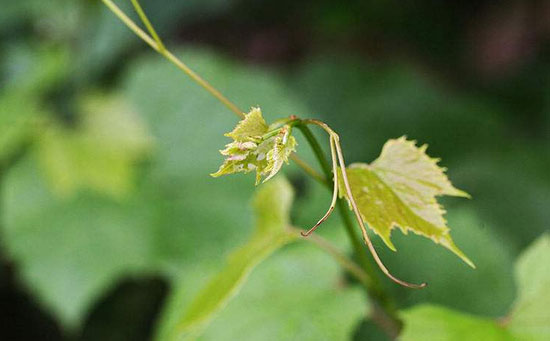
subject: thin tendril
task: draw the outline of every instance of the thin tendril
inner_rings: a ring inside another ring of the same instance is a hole
[[[305,237],[309,236],[312,233],[329,217],[334,210],[336,204],[338,191],[338,184],[337,167],[338,167],[335,147],[334,138],[330,135],[330,145],[334,176],[333,180],[334,186],[332,200],[329,208],[323,217],[311,228],[307,232],[301,231],[301,235]]]
[[[317,120],[309,119],[302,122],[312,124],[319,126],[327,132],[331,138],[331,142],[335,145],[338,160],[342,174],[343,183],[349,200],[350,205],[360,226],[365,243],[368,247],[371,254],[379,267],[384,273],[388,277],[393,281],[403,286],[415,289],[420,289],[426,287],[428,283],[414,284],[401,280],[392,275],[383,263],[376,251],[369,237],[361,215],[357,206],[349,184],[342,151],[339,141],[339,137],[326,123]]]
[[[368,235],[365,227],[360,213],[355,202],[349,183],[347,176],[343,155],[339,141],[336,141],[336,148],[341,170],[342,170],[342,176],[347,195],[350,203],[361,228],[364,240],[377,264],[387,277],[388,277],[395,282],[403,286],[415,289],[420,289],[426,287],[428,283],[415,284],[404,281],[397,278],[393,276],[385,266],[381,260],[374,247]]]

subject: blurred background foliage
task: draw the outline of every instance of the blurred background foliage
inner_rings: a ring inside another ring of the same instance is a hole
[[[81,339],[136,340],[162,336],[162,326],[176,306],[185,306],[212,274],[219,270],[228,252],[246,241],[255,221],[250,203],[254,189],[252,176],[209,177],[221,161],[217,151],[227,142],[223,136],[237,121],[226,109],[150,49],[95,0],[0,0],[0,285],[2,333],[15,339]],[[339,132],[348,163],[374,160],[386,140],[404,135],[430,145],[429,155],[441,157],[454,184],[472,194],[473,200],[444,200],[455,241],[479,267],[474,272],[445,250],[419,236],[393,234],[398,253],[390,252],[376,239],[377,246],[390,269],[404,279],[431,283],[424,291],[411,291],[383,281],[402,309],[429,302],[488,318],[505,317],[518,294],[514,263],[523,250],[550,227],[550,6],[547,1],[509,1],[496,4],[489,1],[362,1],[143,0],[142,5],[168,46],[175,48],[178,55],[243,109],[260,104],[268,121],[293,114],[322,119]],[[341,272],[331,258],[311,246],[300,243],[287,246],[258,267],[240,293],[205,331],[204,340],[235,339],[267,340],[272,339],[384,339],[372,322],[364,319],[368,306],[358,286]],[[291,214],[294,225],[309,227],[326,207],[330,195],[292,165],[285,170],[296,192]],[[349,247],[337,218],[333,218],[318,231],[346,251]],[[299,154],[315,163],[305,141],[299,139]],[[421,317],[441,314],[415,308]],[[130,14],[130,1],[116,1]]]

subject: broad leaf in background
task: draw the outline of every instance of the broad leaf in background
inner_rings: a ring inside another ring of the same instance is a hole
[[[250,112],[238,124],[233,131],[224,135],[231,138],[235,141],[227,144],[225,149],[219,152],[227,158],[216,173],[210,174],[214,177],[239,172],[247,173],[256,170],[256,185],[260,183],[262,176],[266,176],[263,182],[267,181],[277,174],[284,162],[288,163],[289,155],[295,150],[296,142],[295,138],[290,134],[290,126],[283,127],[276,135],[263,138],[263,135],[267,133],[269,129],[265,121],[259,108],[252,108]]]
[[[36,101],[23,94],[16,92],[10,92],[0,95],[0,164],[2,164],[22,147],[26,142],[30,142],[34,134],[37,125],[45,114]]]
[[[37,140],[37,153],[53,188],[59,193],[66,196],[84,188],[96,190],[119,198],[127,194],[131,189],[135,181],[134,166],[136,162],[142,159],[151,149],[152,141],[143,123],[132,109],[120,97],[112,96],[91,95],[82,100],[81,121],[77,129],[69,129],[56,122],[52,122],[44,128]]]
[[[520,257],[516,263],[516,279],[518,287],[518,297],[507,320],[506,324],[508,328],[518,339],[525,340],[550,340],[550,234],[546,233],[531,245]]]
[[[390,239],[391,231],[398,226],[405,235],[410,231],[427,237],[449,249],[471,266],[476,267],[454,243],[442,214],[446,213],[437,201],[436,196],[446,195],[468,197],[466,193],[454,188],[444,173],[444,169],[436,165],[439,160],[430,158],[425,152],[427,146],[416,147],[414,141],[408,141],[403,137],[395,140],[389,140],[384,146],[380,157],[370,164],[353,164],[347,169],[347,173],[352,192],[364,221],[380,236],[389,248],[395,251],[395,247]],[[341,179],[339,192],[342,197],[348,198]]]
[[[333,258],[309,243],[301,242],[289,246],[265,260],[252,274],[236,299],[222,311],[205,332],[202,340],[241,340],[245,341],[268,340],[324,341],[347,340],[351,338],[354,326],[367,314],[369,307],[364,295],[364,291],[358,286],[350,286],[343,278],[343,273]]]
[[[3,85],[0,97],[0,164],[6,161],[6,159],[21,151],[22,147],[31,142],[35,134],[43,128],[41,124],[50,113],[47,107],[40,101],[45,92],[55,86],[66,74],[68,55],[68,51],[63,48],[52,47],[45,44],[36,46],[23,44],[13,44],[7,46],[2,52],[2,58],[0,58],[0,70],[4,71],[0,77],[0,81]]]
[[[24,158],[5,174],[2,189],[2,243],[7,256],[18,265],[18,276],[46,309],[55,314],[64,328],[74,330],[78,328],[92,305],[124,276],[154,273],[178,281],[194,268],[199,279],[219,268],[226,252],[244,242],[251,225],[251,210],[247,204],[253,189],[247,177],[213,179],[208,174],[220,163],[216,150],[224,141],[222,134],[237,123],[236,118],[202,89],[175,70],[172,65],[152,53],[131,65],[122,77],[122,94],[132,109],[138,110],[155,142],[155,147],[146,164],[138,171],[131,195],[114,198],[104,191],[90,190],[90,178],[86,177],[86,185],[69,197],[56,195],[43,170],[30,156]],[[278,113],[303,112],[303,107],[291,99],[281,82],[271,74],[260,70],[253,71],[211,54],[187,48],[184,59],[225,92],[234,92],[231,97],[244,108],[261,103],[271,116]],[[72,128],[77,133],[99,142],[98,149],[128,153],[126,160],[144,145],[140,141],[151,140],[133,139],[135,122],[129,123],[128,131],[120,126],[126,122],[125,105],[118,106],[120,96],[106,96],[104,100],[114,106],[112,111],[92,99],[80,109],[93,112],[81,117]],[[102,167],[105,179],[117,179],[118,168],[112,168],[110,162]],[[77,169],[79,182],[88,170]],[[17,109],[14,115],[22,114]]]
[[[431,339],[460,340],[511,340],[540,341],[547,340],[550,336],[550,315],[547,308],[550,303],[550,272],[547,265],[550,261],[550,236],[546,234],[542,236],[527,249],[516,262],[516,280],[518,284],[518,295],[516,301],[507,317],[497,320],[466,314],[443,307],[431,305],[420,305],[404,311],[402,313],[405,324],[401,339],[407,341]]]
[[[2,248],[18,265],[18,276],[24,284],[46,309],[55,315],[65,329],[74,330],[79,326],[82,317],[93,303],[121,277],[143,269],[153,256],[151,241],[154,237],[148,224],[151,220],[151,210],[147,203],[136,200],[127,203],[115,202],[93,193],[79,193],[69,200],[63,200],[51,190],[35,160],[26,158],[13,167],[5,178],[2,194],[3,215],[2,220]]]
[[[472,341],[476,340],[493,341],[510,341],[514,340],[511,334],[503,328],[497,325],[494,320],[461,313],[444,307],[425,304],[414,307],[402,313],[405,324],[403,332],[400,336],[400,340],[407,341],[439,340],[454,341]]]
[[[402,309],[423,303],[428,303],[447,307],[471,314],[492,317],[500,317],[507,313],[516,295],[514,276],[514,254],[510,251],[508,239],[478,215],[476,210],[458,204],[458,200],[446,200],[453,206],[445,216],[453,230],[453,239],[459,245],[464,245],[464,252],[476,260],[476,270],[475,272],[452,253],[422,236],[414,234],[405,235],[398,232],[391,237],[398,250],[397,254],[386,247],[378,237],[373,241],[386,265],[402,276],[414,281],[425,281],[430,284],[424,290],[410,290],[388,283],[387,288]]]
[[[254,204],[256,219],[256,228],[251,238],[247,243],[231,253],[223,269],[210,279],[206,285],[183,312],[178,308],[177,295],[171,297],[176,302],[169,302],[171,309],[166,312],[168,321],[174,321],[174,325],[165,325],[159,333],[159,338],[172,340],[184,338],[196,338],[213,318],[215,314],[227,304],[238,292],[255,266],[261,262],[272,253],[287,243],[297,238],[297,233],[289,229],[289,212],[293,197],[291,185],[283,178],[267,184],[259,188],[254,199]]]

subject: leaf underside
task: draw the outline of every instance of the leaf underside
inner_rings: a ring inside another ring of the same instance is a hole
[[[386,142],[379,158],[370,164],[359,163],[350,165],[346,170],[353,196],[363,219],[375,233],[379,235],[388,247],[395,251],[395,247],[390,239],[392,230],[397,226],[405,235],[409,231],[427,237],[449,249],[469,265],[475,268],[474,264],[453,242],[446,221],[443,216],[445,211],[437,201],[435,196],[444,195],[469,197],[468,194],[453,187],[444,173],[445,169],[437,165],[438,159],[431,158],[425,153],[427,146],[416,147],[415,141],[409,141],[404,137]],[[340,184],[339,192],[341,197],[347,197],[340,171],[339,170]]]

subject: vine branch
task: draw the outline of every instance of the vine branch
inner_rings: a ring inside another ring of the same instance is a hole
[[[219,101],[238,117],[242,120],[245,116],[244,112],[237,107],[237,105],[232,102],[219,91],[168,50],[164,46],[160,38],[157,34],[140,5],[138,0],[131,0],[138,14],[145,25],[154,38],[150,36],[144,31],[130,18],[111,0],[101,0],[123,23],[141,39],[157,52],[163,56],[182,71]],[[326,182],[326,179],[313,168],[295,154],[291,154],[290,158],[309,175],[320,182]]]

